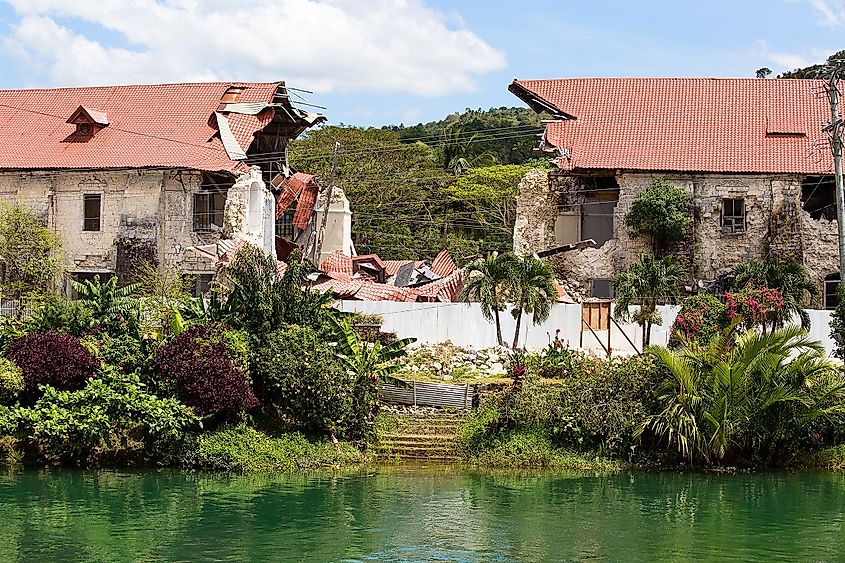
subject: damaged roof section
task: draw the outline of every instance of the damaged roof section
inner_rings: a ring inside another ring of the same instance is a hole
[[[319,191],[319,186],[314,175],[298,172],[293,174],[290,178],[286,178],[282,175],[277,175],[271,182],[272,186],[280,191],[277,201],[276,218],[281,219],[285,211],[296,205],[292,224],[299,229],[306,229],[310,224],[314,215],[315,206]]]
[[[435,259],[430,266],[422,261],[411,261],[383,260],[376,254],[352,257],[346,256],[339,252],[333,253],[326,258],[321,265],[322,274],[311,288],[320,291],[332,291],[337,298],[342,299],[375,301],[422,302],[452,302],[457,301],[463,288],[463,273],[455,264],[448,252],[444,249]],[[433,269],[437,264],[437,274]]]
[[[310,126],[325,120],[323,116],[298,109],[291,104],[284,83],[233,83],[217,82],[21,90],[0,90],[0,169],[31,170],[56,169],[132,169],[158,167],[237,173],[246,170],[244,162],[262,136],[294,138]],[[74,132],[81,118],[103,129],[84,143],[75,142]]]

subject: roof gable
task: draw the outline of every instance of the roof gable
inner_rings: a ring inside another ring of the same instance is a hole
[[[556,152],[558,165],[564,170],[591,169],[730,173],[825,174],[833,172],[823,128],[829,117],[829,108],[819,80],[693,78],[587,78],[582,79],[515,80],[508,89],[536,110],[550,111],[557,119],[547,124],[544,139],[545,149]]]

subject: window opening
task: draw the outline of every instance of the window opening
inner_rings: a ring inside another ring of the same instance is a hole
[[[733,198],[726,198],[722,200],[722,232],[732,234],[739,234],[745,232],[745,205],[743,199]]]
[[[100,231],[101,225],[101,212],[102,194],[83,194],[83,231]]]
[[[840,274],[838,273],[827,275],[824,281],[824,305],[825,309],[835,309],[838,304],[838,300],[839,298],[837,289],[840,282]]]
[[[193,231],[207,231],[211,230],[222,229],[226,197],[225,193],[219,192],[202,192],[194,194],[193,227]]]

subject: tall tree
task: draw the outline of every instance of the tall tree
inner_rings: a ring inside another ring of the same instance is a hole
[[[464,276],[465,284],[461,296],[461,300],[479,302],[482,314],[489,321],[495,321],[497,341],[499,345],[503,345],[500,317],[500,312],[505,309],[507,291],[513,285],[515,269],[519,260],[511,253],[498,254],[494,252],[467,265]]]
[[[50,229],[31,211],[22,207],[2,204],[0,208],[0,252],[5,268],[5,274],[2,284],[2,292],[15,297],[34,291],[43,291],[52,287],[61,269],[61,256],[60,241],[57,235]]]
[[[630,265],[627,270],[616,275],[612,282],[616,300],[614,315],[616,319],[625,322],[632,320],[643,328],[642,343],[643,349],[650,344],[650,332],[653,325],[662,325],[662,320],[656,309],[659,303],[676,303],[679,296],[679,287],[686,274],[684,268],[670,256],[660,259],[641,253],[636,262]],[[632,313],[630,307],[637,306],[637,311]]]
[[[632,236],[648,236],[652,244],[652,251],[655,257],[660,257],[686,236],[691,220],[691,196],[684,190],[677,187],[663,178],[656,178],[649,187],[636,195],[630,210],[625,216],[624,221]]]
[[[512,313],[516,322],[515,331],[512,348],[517,349],[522,316],[524,312],[532,316],[532,321],[534,325],[540,324],[549,317],[552,305],[557,301],[558,295],[554,283],[554,272],[551,266],[540,260],[531,256],[527,256],[518,261],[514,273],[511,295],[514,305]]]

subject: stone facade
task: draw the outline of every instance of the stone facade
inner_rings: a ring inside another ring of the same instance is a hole
[[[217,242],[220,232],[195,232],[193,228],[193,195],[201,190],[202,174],[196,171],[176,170],[133,170],[85,172],[69,171],[33,172],[0,172],[0,199],[32,209],[60,236],[66,269],[70,272],[112,272],[122,276],[131,276],[135,267],[142,262],[152,262],[162,268],[173,268],[192,273],[214,273],[214,264],[185,249],[193,246]],[[99,230],[83,231],[83,198],[85,194],[101,195]]]
[[[714,279],[734,266],[747,260],[779,257],[802,261],[820,288],[826,275],[838,272],[837,226],[835,221],[811,218],[802,208],[802,177],[790,175],[770,176],[666,173],[659,175],[690,193],[693,203],[693,223],[685,241],[676,251],[688,265],[691,276],[690,282]],[[589,176],[565,173],[544,174],[533,170],[523,178],[519,191],[514,241],[515,251],[522,255],[577,241],[564,238],[572,231],[555,227],[556,217],[568,214],[584,202],[573,197],[590,189],[582,186]],[[621,271],[641,253],[651,250],[648,241],[630,237],[623,221],[637,193],[649,186],[657,175],[637,172],[618,172],[612,177],[618,187],[618,198],[612,213],[612,237],[598,247],[561,253],[550,257],[560,277],[576,280],[589,289],[594,279],[607,279]],[[745,232],[734,234],[722,229],[723,199],[743,200],[745,212]]]

